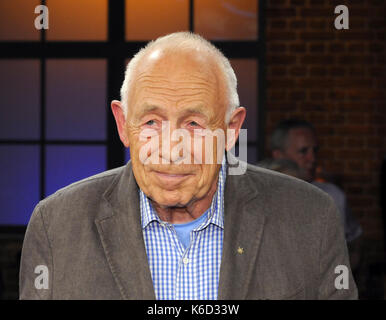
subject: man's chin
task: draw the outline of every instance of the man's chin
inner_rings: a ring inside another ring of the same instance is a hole
[[[171,198],[159,198],[157,197],[152,199],[156,204],[162,208],[168,208],[175,207],[173,208],[180,207],[185,207],[191,202],[183,199]]]

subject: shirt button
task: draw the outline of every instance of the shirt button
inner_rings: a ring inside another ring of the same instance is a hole
[[[183,262],[186,266],[189,262],[189,259],[185,257],[183,260]]]

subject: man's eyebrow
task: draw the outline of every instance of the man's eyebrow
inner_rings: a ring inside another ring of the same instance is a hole
[[[138,114],[139,119],[140,118],[147,114],[154,112],[160,111],[161,109],[161,108],[155,105],[145,104],[141,109]]]
[[[201,115],[207,118],[209,117],[209,114],[207,110],[204,106],[200,105],[192,107],[190,107],[186,108],[183,112],[184,115],[195,114]]]
[[[209,118],[209,114],[206,108],[202,105],[199,105],[195,106],[189,107],[183,110],[182,113],[183,116],[187,116],[193,114],[200,115],[206,118]],[[141,109],[138,114],[138,118],[140,118],[147,114],[155,112],[155,113],[159,112],[159,113],[163,110],[158,106],[149,104],[145,104]]]

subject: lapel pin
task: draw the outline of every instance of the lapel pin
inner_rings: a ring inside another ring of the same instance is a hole
[[[237,254],[241,254],[240,255],[244,253],[244,249],[242,247],[238,247],[237,252],[239,253]]]

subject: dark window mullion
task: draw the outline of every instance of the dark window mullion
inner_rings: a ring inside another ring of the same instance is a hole
[[[46,33],[44,27],[40,32],[41,37],[42,53],[40,61],[40,107],[41,105],[40,114],[40,189],[39,191],[40,195],[40,199],[45,198],[45,189],[46,159],[46,147],[45,143],[46,137],[46,61],[45,54],[44,50],[46,41]],[[45,5],[47,1],[42,0],[40,4]]]
[[[61,42],[45,42],[44,44],[37,42],[0,42],[0,59],[7,59],[40,58],[43,54],[47,58],[105,58],[113,56],[124,57],[130,58],[146,45],[148,41],[132,41],[124,42],[120,41],[104,42]],[[226,41],[212,40],[211,42],[223,52],[229,59],[236,58],[255,58],[257,53],[261,51],[262,44],[258,41],[236,41],[232,40]]]
[[[111,101],[120,97],[120,87],[123,81],[124,58],[123,53],[118,49],[125,44],[125,0],[109,0],[108,9],[108,62],[107,66],[108,70],[107,83],[107,99],[106,103],[107,121],[107,165],[108,169],[114,168],[120,166],[124,163],[125,156],[123,147],[118,134],[114,118],[110,108]]]
[[[43,144],[48,145],[106,145],[107,141],[108,140],[50,140],[46,139],[34,140],[19,140],[21,139],[15,140],[9,140],[3,139],[1,140],[0,141],[0,145],[18,144],[35,145]]]
[[[194,32],[194,0],[189,0],[189,30],[192,32]]]
[[[265,148],[265,143],[264,139],[265,135],[266,115],[266,57],[266,38],[265,36],[266,20],[265,16],[266,12],[266,0],[259,0],[258,3],[257,22],[258,20],[258,47],[259,49],[257,55],[258,61],[257,66],[258,70],[257,75],[258,75],[257,88],[256,88],[258,97],[257,102],[258,106],[257,115],[257,131],[258,135],[257,140],[257,161],[261,160],[264,156]]]

